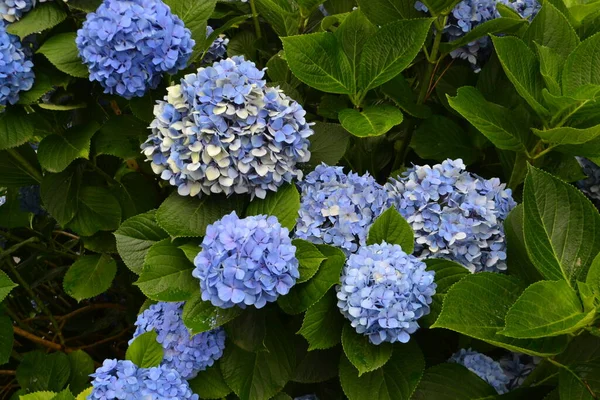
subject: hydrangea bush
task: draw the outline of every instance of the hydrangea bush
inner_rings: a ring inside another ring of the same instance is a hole
[[[600,118],[600,57],[600,2],[524,0],[440,1],[423,0],[231,1],[203,0],[0,0],[0,400],[146,400],[179,399],[301,400],[574,399],[599,399],[600,349]]]

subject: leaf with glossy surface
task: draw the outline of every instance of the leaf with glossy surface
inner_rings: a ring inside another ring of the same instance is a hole
[[[348,133],[341,125],[337,124],[322,122],[316,122],[312,128],[315,132],[310,138],[310,147],[311,157],[309,163],[312,166],[316,166],[322,163],[329,165],[336,165],[345,153],[351,136]]]
[[[111,257],[105,254],[90,255],[82,256],[70,266],[64,278],[63,286],[66,293],[78,301],[94,297],[106,291],[111,286],[117,270],[117,265],[115,260]]]
[[[57,25],[66,19],[67,14],[60,5],[53,3],[42,3],[44,4],[39,4],[29,11],[18,21],[9,24],[6,28],[7,32],[18,36],[22,39],[31,34],[41,32]]]
[[[34,126],[30,119],[25,111],[19,108],[9,108],[0,115],[0,150],[16,147],[28,142],[34,135]]]
[[[208,301],[202,301],[199,293],[192,296],[184,305],[182,316],[183,322],[193,335],[195,334],[212,330],[234,319],[244,311],[238,307],[234,307],[226,309],[219,308],[214,306]]]
[[[396,209],[392,206],[380,215],[369,229],[367,241],[367,245],[385,243],[400,245],[403,251],[407,254],[411,254],[414,249],[414,233],[411,227],[405,219],[400,215]]]
[[[125,359],[131,361],[140,368],[150,368],[159,366],[163,359],[164,355],[164,351],[162,345],[157,340],[157,333],[153,330],[144,333],[136,337],[127,349]]]
[[[90,236],[99,231],[109,231],[118,228],[121,220],[121,208],[117,200],[108,189],[96,186],[85,186],[80,188],[78,195],[78,201],[77,212],[74,218],[69,222],[68,227],[83,236]]]
[[[40,142],[38,150],[38,158],[43,168],[54,173],[61,172],[65,169],[76,159],[81,158],[88,159],[89,155],[91,138],[100,127],[98,123],[94,122],[88,124],[75,127],[70,129],[63,135],[54,134],[46,137]]]
[[[246,211],[246,215],[260,215],[275,216],[281,225],[291,231],[292,231],[296,223],[298,216],[298,211],[300,207],[300,197],[297,189],[294,184],[286,184],[278,188],[277,192],[269,192],[264,199],[255,198],[249,205]]]
[[[78,50],[75,42],[76,34],[74,31],[69,33],[63,33],[55,35],[45,41],[43,45],[39,48],[37,52],[42,54],[59,70],[74,77],[83,78],[87,78],[89,74],[87,67],[83,64],[78,54]]]
[[[342,328],[345,321],[337,305],[337,299],[335,293],[328,293],[316,303],[308,309],[304,317],[301,329],[298,331],[309,343],[308,351],[331,348],[341,342]]]
[[[442,363],[426,370],[413,396],[413,400],[428,400],[432,399],[441,400],[470,400],[481,399],[496,396],[497,394],[494,388],[462,365],[451,363]]]
[[[402,123],[403,119],[403,114],[398,108],[388,105],[368,106],[360,112],[354,109],[345,109],[340,111],[338,115],[342,126],[350,133],[358,137],[379,136],[384,134],[389,131],[392,127]]]
[[[294,239],[292,243],[296,248],[296,257],[299,262],[299,267],[300,277],[297,279],[296,284],[305,282],[313,277],[317,272],[321,264],[326,258],[317,248],[315,245],[307,241],[300,239]]]
[[[378,369],[385,365],[391,357],[393,347],[391,343],[384,342],[379,345],[375,345],[370,342],[367,336],[358,334],[350,325],[345,324],[342,333],[342,345],[346,356],[359,373],[359,377],[365,373],[373,371]]]

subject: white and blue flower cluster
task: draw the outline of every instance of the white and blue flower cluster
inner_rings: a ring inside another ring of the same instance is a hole
[[[342,167],[334,167],[323,164],[318,166],[299,183],[301,190],[301,202],[295,235],[299,238],[318,244],[324,243],[341,248],[348,254],[356,252],[359,246],[365,245],[368,231],[373,222],[387,207],[388,203],[387,196],[382,186],[377,183],[373,177],[367,174],[361,176],[352,172],[345,174]]]
[[[483,380],[489,384],[500,394],[506,393],[508,391],[507,386],[510,379],[505,373],[500,364],[489,357],[485,355],[472,350],[473,349],[461,349],[460,351],[452,355],[448,361],[462,365],[478,376]]]
[[[417,320],[423,316],[429,314],[433,295],[437,286],[434,282],[435,272],[426,270],[426,265],[415,257],[404,252],[399,245],[389,244],[385,243],[360,247],[357,253],[350,255],[343,270],[340,285],[336,287],[337,291],[338,305],[343,315],[350,320],[351,324],[359,334],[367,335],[373,344],[379,344],[383,342],[408,342],[411,336],[419,327]]]
[[[33,64],[28,58],[24,52],[18,37],[6,32],[6,24],[0,20],[0,108],[9,104],[15,104],[19,98],[19,92],[29,90],[33,86],[34,80]]]
[[[577,159],[582,168],[583,173],[588,177],[577,182],[576,181],[576,186],[593,201],[596,205],[600,204],[600,167],[591,161],[585,158],[581,157],[577,157]]]
[[[157,88],[164,73],[173,74],[185,67],[191,55],[195,42],[191,37],[191,33],[184,25],[180,18],[171,13],[170,8],[160,0],[105,0],[95,12],[88,14],[82,28],[78,30],[76,41],[80,56],[90,73],[90,80],[99,82],[104,88],[106,93],[117,94],[128,99],[143,96],[147,90]]]
[[[223,58],[226,54],[227,50],[227,46],[230,40],[221,33],[220,35],[216,37],[207,51],[202,62],[207,63],[212,63]],[[206,30],[206,37],[210,36],[214,31],[214,29],[207,25]]]
[[[506,270],[506,244],[503,223],[508,214],[516,205],[510,190],[496,178],[487,180],[475,174],[467,172],[461,159],[445,161],[432,167],[428,165],[411,167],[400,177],[390,180],[385,187],[397,209],[412,227],[415,235],[415,255],[420,258],[445,258],[461,264],[473,272],[489,271],[494,272]]]
[[[92,375],[92,391],[87,400],[128,400],[151,399],[198,400],[200,396],[192,393],[188,383],[178,372],[163,365],[159,367],[147,368],[139,368],[130,361],[126,361],[107,359]]]
[[[243,308],[250,305],[261,308],[268,302],[273,302],[281,295],[287,294],[299,276],[298,261],[295,254],[296,247],[292,245],[288,229],[281,226],[276,217],[263,215],[251,216],[241,219],[233,212],[207,227],[205,236],[201,245],[202,249],[194,260],[195,268],[192,275],[200,280],[202,299],[222,308],[228,308],[236,306]]]
[[[182,196],[217,193],[231,194],[249,193],[263,199],[269,191],[275,191],[283,184],[303,175],[296,165],[310,159],[308,136],[314,134],[305,118],[306,112],[297,102],[285,95],[281,89],[267,86],[263,79],[264,72],[242,57],[234,57],[214,63],[211,67],[199,68],[196,74],[190,74],[181,79],[181,84],[170,87],[164,101],[159,101],[153,110],[156,118],[151,124],[152,132],[142,148],[155,173],[178,188],[178,193]]]
[[[162,346],[164,350],[164,358],[161,364],[177,371],[185,379],[192,379],[200,372],[211,366],[222,356],[225,345],[225,332],[221,327],[211,331],[204,332],[191,336],[182,319],[183,302],[160,302],[151,306],[139,315],[135,324],[137,328],[130,343],[141,334],[154,330],[157,334],[157,340]]]

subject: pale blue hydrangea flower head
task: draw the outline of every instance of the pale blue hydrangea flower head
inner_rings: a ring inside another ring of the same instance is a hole
[[[227,50],[227,46],[230,40],[221,33],[213,42],[207,52],[203,60],[204,63],[212,63],[218,60],[223,58],[226,54]],[[211,35],[214,31],[214,29],[207,25],[206,29],[206,33],[207,37]]]
[[[385,342],[408,342],[411,336],[419,327],[417,320],[430,312],[430,305],[437,286],[434,282],[435,272],[426,270],[426,265],[415,257],[404,252],[399,245],[388,244],[384,243],[360,247],[357,253],[350,255],[342,272],[341,283],[337,288],[338,307],[358,333],[368,336],[370,341],[375,345]]]
[[[137,327],[130,345],[138,335],[154,330],[157,334],[157,340],[162,346],[164,350],[164,358],[161,364],[176,371],[185,379],[192,379],[201,371],[211,366],[222,356],[225,345],[225,332],[221,327],[211,331],[204,332],[191,336],[182,319],[183,302],[160,302],[151,306],[139,315],[135,323]]]
[[[489,357],[485,355],[469,349],[461,349],[460,351],[452,355],[448,362],[462,365],[478,376],[483,380],[489,384],[500,394],[506,393],[508,391],[507,386],[509,379],[503,370],[500,364]]]
[[[92,374],[92,391],[87,400],[138,400],[142,399],[165,400],[169,399],[178,400],[199,400],[198,395],[192,393],[188,383],[178,372],[163,365],[159,367],[149,368],[139,368],[130,361],[104,360],[103,365]]]
[[[275,191],[283,184],[303,175],[296,164],[308,161],[310,157],[308,136],[314,134],[305,118],[306,113],[300,104],[284,94],[280,88],[267,87],[263,71],[241,56],[215,62],[211,67],[199,68],[196,74],[185,75],[180,84],[168,88],[168,95],[154,107],[155,119],[150,125],[152,132],[142,148],[155,173],[178,189],[178,193],[182,196],[217,193],[248,193],[263,199],[268,191]]]
[[[294,400],[319,400],[319,398],[314,394],[307,394],[309,395],[298,396],[300,397],[295,397]]]
[[[589,160],[585,158],[581,157],[577,157],[577,159],[582,168],[583,173],[588,177],[577,182],[576,181],[576,186],[594,202],[594,204],[600,204],[600,168],[596,164]]]
[[[529,375],[537,366],[541,360],[541,358],[519,353],[510,352],[511,353],[502,358],[498,361],[507,377],[509,381],[507,384],[508,391],[513,390],[521,386],[522,384]]]
[[[0,0],[0,15],[5,21],[9,22],[13,22],[21,18],[23,14],[24,14],[31,10],[35,6],[36,2],[35,0]]]
[[[6,196],[0,196],[0,206],[4,205],[6,202]]]
[[[19,98],[19,92],[29,90],[33,86],[34,80],[33,64],[24,53],[22,45],[17,36],[10,34],[6,32],[6,24],[0,20],[0,108],[9,104],[15,104]]]
[[[467,172],[461,159],[445,161],[441,164],[420,166],[414,166],[396,179],[392,179],[385,186],[395,206],[412,227],[415,234],[415,255],[420,258],[445,258],[461,264],[473,272],[496,272],[506,270],[506,244],[503,223],[509,213],[516,205],[510,190],[496,178],[487,180],[475,174]]]
[[[192,275],[200,280],[202,299],[222,308],[229,308],[237,305],[242,308],[251,305],[261,309],[268,302],[273,302],[281,295],[286,295],[299,277],[298,261],[295,254],[297,248],[292,245],[288,229],[281,226],[276,217],[263,215],[251,216],[241,219],[233,212],[207,227],[205,236],[201,245],[202,249],[194,260],[195,268]]]
[[[318,244],[328,244],[341,248],[347,255],[356,251],[360,245],[365,245],[369,228],[380,214],[387,208],[388,202],[387,196],[382,186],[377,183],[373,177],[367,174],[361,176],[352,172],[345,174],[342,167],[334,167],[321,164],[298,184],[301,190],[301,204],[295,232],[296,237]]]
[[[164,73],[174,74],[185,67],[191,55],[195,42],[191,37],[191,33],[184,25],[180,18],[171,13],[170,8],[160,0],[105,0],[95,12],[88,14],[83,26],[77,33],[76,41],[80,56],[90,73],[90,80],[99,82],[104,88],[106,93],[117,94],[128,99],[143,96],[147,90],[156,88],[160,82]]]

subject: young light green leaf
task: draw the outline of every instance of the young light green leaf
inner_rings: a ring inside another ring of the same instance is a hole
[[[443,363],[434,366],[426,370],[412,398],[414,400],[427,400],[431,399],[442,400],[455,400],[459,399],[463,400],[495,398],[497,393],[493,387],[484,381],[478,376],[460,364]]]
[[[13,349],[14,338],[13,327],[11,318],[5,315],[0,315],[0,365],[6,364],[9,360]]]
[[[0,303],[5,299],[12,290],[13,289],[18,286],[18,285],[13,282],[7,274],[2,271],[0,271]]]
[[[58,173],[64,170],[76,159],[81,158],[88,159],[90,148],[90,140],[95,133],[100,127],[99,123],[93,122],[88,124],[75,127],[70,129],[63,135],[59,135],[55,134],[47,136],[40,142],[38,150],[38,158],[43,168],[50,172]]]
[[[195,334],[212,330],[232,320],[241,314],[243,310],[238,307],[234,307],[226,309],[219,308],[214,306],[208,301],[202,301],[199,293],[196,293],[185,303],[182,314],[182,318],[186,326],[192,334]]]
[[[260,215],[275,216],[281,225],[291,231],[292,231],[296,223],[298,216],[298,211],[300,207],[300,197],[297,189],[294,184],[287,184],[278,188],[277,192],[269,192],[264,199],[255,198],[249,205],[246,211],[246,215]]]
[[[61,6],[55,3],[46,3],[42,4],[39,4],[25,14],[20,20],[10,24],[6,28],[7,32],[18,36],[22,39],[31,34],[44,31],[57,25],[66,19],[67,14]]]
[[[131,361],[140,368],[150,368],[159,366],[163,359],[164,355],[164,351],[162,345],[157,340],[157,334],[153,329],[152,331],[146,332],[136,337],[126,351],[125,359]]]
[[[20,396],[18,400],[52,400],[58,395],[54,392],[48,391],[39,391],[37,392],[36,392]]]
[[[22,108],[9,108],[0,115],[0,150],[16,147],[25,143],[31,139],[34,135],[34,126],[27,114]]]
[[[545,130],[540,130],[532,127],[532,130],[537,136],[546,141],[557,144],[582,144],[594,139],[600,135],[600,124],[592,127],[583,129],[568,127],[562,127]]]
[[[317,272],[321,264],[326,258],[317,248],[315,245],[307,241],[300,239],[295,239],[291,242],[296,248],[296,257],[299,262],[299,268],[300,276],[295,283],[302,283],[312,278]]]
[[[383,242],[400,245],[405,253],[410,254],[414,251],[414,233],[411,227],[405,219],[400,215],[396,209],[392,206],[384,212],[378,217],[370,228],[368,234],[367,244],[379,244]]]
[[[586,278],[586,282],[591,288],[594,292],[600,295],[600,252],[594,259],[589,270]]]
[[[576,48],[580,41],[577,34],[564,15],[550,2],[546,2],[528,27],[522,39],[529,45],[532,50],[535,50],[536,45],[546,46],[556,52],[563,60]]]
[[[83,236],[91,236],[99,231],[110,231],[118,228],[121,220],[121,208],[117,200],[107,188],[96,186],[84,186],[79,189],[77,211],[74,218],[69,222],[68,227]]]
[[[337,124],[322,122],[316,122],[312,128],[315,134],[310,137],[310,145],[311,157],[309,163],[312,166],[316,166],[322,163],[335,166],[345,153],[351,136],[348,133],[341,125]]]
[[[90,255],[82,256],[70,266],[64,278],[63,286],[66,293],[78,301],[96,296],[106,291],[111,286],[117,270],[117,265],[115,260],[107,254]]]
[[[342,126],[349,132],[358,137],[379,136],[384,134],[390,130],[393,126],[400,124],[403,120],[403,114],[398,108],[388,105],[368,106],[360,112],[354,109],[345,109],[340,111],[338,115]]]
[[[219,361],[216,361],[214,365],[203,371],[200,371],[196,377],[188,382],[193,393],[200,395],[202,399],[218,399],[225,398],[232,391],[227,385],[221,373]]]
[[[309,345],[308,351],[331,348],[341,342],[342,328],[345,321],[337,306],[337,300],[334,293],[328,293],[307,310],[301,328],[298,332],[308,341]]]
[[[87,78],[89,74],[88,70],[79,57],[75,41],[76,35],[75,31],[70,33],[61,33],[53,36],[46,40],[43,45],[39,48],[37,52],[43,54],[59,70],[72,76],[80,78]],[[50,5],[54,3],[46,3]]]
[[[570,95],[575,93],[577,89],[585,85],[591,84],[600,85],[600,76],[596,73],[600,68],[600,60],[595,55],[600,52],[600,33],[597,33],[580,43],[571,54],[567,57],[563,70],[562,77],[562,86],[564,95]]]
[[[523,197],[524,209],[524,234],[525,242],[531,261],[545,278],[551,280],[563,279],[570,283],[584,278],[593,259],[600,250],[600,214],[586,197],[577,189],[545,172],[530,166],[526,177]]]
[[[393,347],[390,343],[384,342],[379,345],[375,345],[370,342],[367,336],[358,334],[349,324],[345,324],[342,333],[342,345],[345,355],[352,364],[359,372],[359,377],[365,373],[373,371],[378,369],[385,365],[391,357]]]

